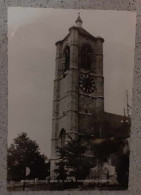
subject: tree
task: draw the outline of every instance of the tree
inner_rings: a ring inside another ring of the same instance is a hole
[[[57,177],[62,177],[62,173],[66,180],[67,176],[72,177],[74,177],[76,181],[79,179],[85,179],[89,172],[90,166],[91,168],[89,160],[85,158],[85,153],[87,149],[86,145],[82,145],[81,140],[78,136],[76,139],[71,139],[73,138],[69,137],[70,140],[67,143],[67,144],[62,147],[58,147],[58,151],[60,159],[58,163],[56,163],[57,167],[58,168],[54,171],[58,174]]]
[[[68,173],[67,167],[66,169],[67,163],[66,159],[67,153],[64,145],[62,148],[62,146],[60,147],[55,148],[57,149],[58,155],[59,158],[57,163],[56,164],[57,168],[53,171],[57,174],[57,179],[60,180],[62,180],[64,182],[65,179],[67,179]]]
[[[107,158],[108,159],[110,155],[110,154],[118,152],[120,142],[117,140],[118,141],[112,140],[113,141],[106,139],[98,139],[99,142],[97,143],[92,143],[92,148],[93,152],[97,159],[101,162],[103,162],[103,160]]]
[[[8,180],[13,180],[18,181],[24,179],[25,179],[25,173],[26,167],[29,167],[30,169],[30,173],[27,179],[32,179],[37,178],[42,179],[46,177],[49,173],[48,171],[49,167],[49,163],[46,163],[46,158],[45,156],[40,154],[38,144],[34,141],[28,138],[26,133],[22,133],[16,138],[14,140],[13,145],[12,143],[8,150],[8,157],[7,161],[8,167]]]
[[[64,160],[63,159],[61,160],[60,161],[56,163],[57,167],[57,169],[55,169],[55,173],[57,174],[57,178],[58,180],[62,180],[64,182],[65,179],[66,181],[68,174],[67,173],[66,164]]]

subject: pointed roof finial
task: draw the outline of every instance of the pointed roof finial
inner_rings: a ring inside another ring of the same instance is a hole
[[[82,27],[82,23],[83,23],[80,16],[80,12],[78,12],[78,16],[76,22],[75,22],[77,26],[78,27]]]

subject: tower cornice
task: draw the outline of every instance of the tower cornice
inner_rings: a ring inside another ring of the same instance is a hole
[[[101,37],[100,36],[96,37],[95,37],[92,35],[87,31],[83,28],[75,27],[77,26],[73,26],[69,28],[69,32],[71,32],[71,30],[77,30],[80,35],[86,36],[95,41],[100,40],[103,42],[104,42],[104,39]]]
[[[82,28],[74,26],[73,26],[69,28],[69,33],[68,33],[66,37],[65,35],[65,38],[56,42],[55,45],[60,44],[61,44],[67,39],[70,34],[72,30],[74,30],[78,31],[79,35],[86,36],[90,38],[92,40],[96,41],[101,40],[99,41],[104,42],[104,38],[100,37],[101,36],[95,37],[92,35],[87,31],[83,28],[81,27]]]

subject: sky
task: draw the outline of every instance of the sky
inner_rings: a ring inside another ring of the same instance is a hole
[[[53,81],[55,78],[55,64],[56,48],[55,43],[65,37],[68,33],[68,29],[72,26],[74,26],[79,11],[83,22],[83,28],[85,29],[94,36],[100,36],[104,38],[104,93],[105,103],[104,108],[106,112],[118,114],[123,114],[124,106],[126,109],[126,89],[128,89],[129,97],[129,103],[131,106],[132,90],[132,83],[134,63],[135,34],[136,18],[136,13],[128,11],[76,10],[72,9],[33,8],[9,8],[8,11],[8,145],[10,145],[15,137],[22,132],[27,132],[27,135],[38,143],[42,154],[45,154],[49,159],[51,150],[52,115],[53,101]]]

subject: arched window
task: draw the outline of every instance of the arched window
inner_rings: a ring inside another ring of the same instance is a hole
[[[60,141],[60,145],[63,147],[65,145],[66,133],[64,129],[62,129],[59,136]]]
[[[70,61],[70,47],[68,46],[67,45],[64,51],[65,60],[64,71],[65,71],[69,69]]]
[[[89,70],[91,66],[91,62],[92,50],[89,44],[84,44],[81,48],[81,63],[80,67],[87,70],[88,68]]]

